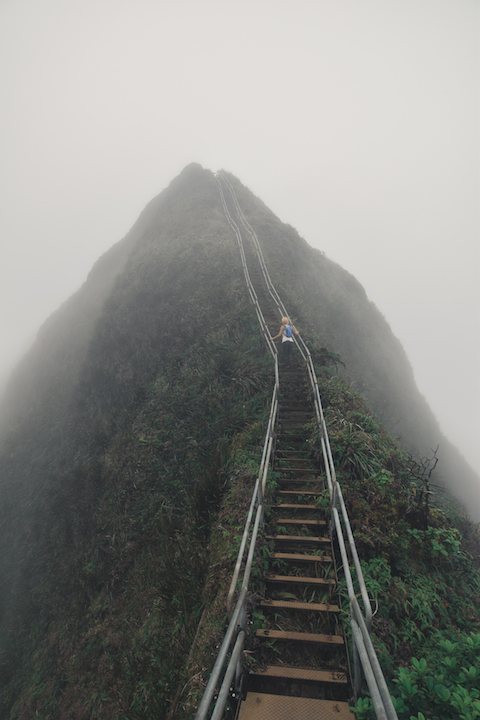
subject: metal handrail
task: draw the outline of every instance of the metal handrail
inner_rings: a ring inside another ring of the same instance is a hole
[[[300,335],[294,339],[306,364],[309,378],[313,391],[315,411],[321,434],[321,444],[330,496],[332,518],[342,558],[351,610],[352,646],[354,661],[354,689],[358,694],[361,684],[361,668],[363,668],[378,720],[398,720],[379,664],[369,636],[372,619],[371,605],[341,489],[337,479],[315,371],[310,352]],[[281,315],[288,317],[288,313],[271,280],[256,233],[247,221],[239,204],[234,189],[224,173],[220,171],[217,175],[223,180],[229,190],[239,218],[252,239],[267,288]],[[355,595],[345,543],[344,533],[338,510],[339,505],[364,607],[365,617],[363,617]],[[226,205],[222,189],[222,200]]]

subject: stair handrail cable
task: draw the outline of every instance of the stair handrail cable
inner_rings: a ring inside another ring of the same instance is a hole
[[[275,383],[270,408],[270,412],[259,471],[246,521],[233,575],[227,598],[227,612],[230,620],[232,613],[232,607],[234,594],[236,589],[241,567],[247,544],[253,512],[255,505],[263,502],[263,498],[271,452],[274,426],[278,407],[279,376],[278,369],[278,356],[277,349],[271,341],[269,331],[259,305],[255,290],[251,282],[246,261],[240,230],[230,214],[220,181],[217,179],[223,208],[228,221],[235,234],[240,251],[245,278],[251,301],[253,302],[262,331],[268,347],[274,359]]]
[[[220,182],[218,182],[222,204],[227,219],[235,234],[239,248],[249,296],[255,308],[258,320],[268,348],[273,357],[275,381],[260,468],[254,488],[247,518],[227,601],[227,607],[230,621],[201,702],[195,716],[195,720],[205,720],[225,663],[233,638],[236,632],[235,645],[226,669],[211,720],[216,720],[220,718],[224,710],[231,682],[241,659],[245,634],[245,605],[259,526],[263,519],[263,497],[272,448],[274,427],[278,410],[279,377],[278,366],[278,354],[276,348],[270,339],[270,334],[261,310],[255,290],[251,282],[245,257],[241,235],[238,227],[229,212]],[[241,585],[240,593],[233,612],[231,606],[246,548],[255,506],[256,513]]]

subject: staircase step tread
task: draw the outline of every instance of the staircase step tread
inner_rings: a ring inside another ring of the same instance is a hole
[[[340,635],[332,635],[308,633],[289,631],[283,631],[263,629],[256,630],[256,637],[276,639],[290,641],[295,641],[309,643],[313,643],[333,645],[344,645],[344,638]]]
[[[279,467],[280,472],[281,471],[296,471],[300,472],[304,474],[311,474],[318,475],[319,471],[316,469],[304,468],[296,467],[292,467],[285,468],[287,467]]]
[[[312,543],[330,543],[330,537],[310,536],[302,536],[288,535],[278,534],[274,536],[267,536],[266,540],[267,539],[271,539],[279,541],[301,542]]]
[[[318,555],[311,555],[292,553],[273,553],[273,559],[279,559],[288,561],[303,562],[332,562],[333,559],[332,556],[326,555],[316,556]]]
[[[311,419],[313,413],[299,410],[293,410],[284,408],[280,410],[280,419],[287,419],[292,418],[296,419],[301,418],[306,418]]]
[[[312,458],[307,458],[293,457],[289,456],[287,457],[277,456],[277,462],[280,463],[284,462],[288,462],[293,463],[291,462],[302,463],[313,463],[313,462]]]
[[[310,668],[286,666],[284,665],[270,665],[261,668],[249,671],[249,675],[255,675],[261,677],[275,677],[309,682],[320,682],[344,684],[348,683],[346,672]]]
[[[315,416],[313,411],[311,405],[307,405],[304,403],[300,403],[283,399],[285,400],[280,401],[280,413],[285,415],[289,413],[300,413],[307,414],[311,417]]]
[[[325,585],[332,586],[336,585],[336,581],[334,579],[318,578],[299,576],[271,575],[267,575],[265,579],[269,582],[291,583],[315,585]]]
[[[281,477],[279,481],[280,483],[289,484],[287,483],[306,484],[323,484],[323,479],[309,478],[295,477],[291,478]]]
[[[315,505],[298,504],[280,503],[273,507],[287,509],[285,508],[295,509],[316,510],[319,508]]]
[[[307,525],[322,526],[326,526],[327,522],[325,520],[303,519],[279,518],[278,517],[277,522],[278,525],[284,524],[295,525]]]
[[[303,420],[308,421],[312,419],[312,414],[308,413],[291,411],[284,411],[286,410],[280,412],[280,423],[283,423],[287,421],[294,421],[299,422]]]
[[[305,446],[306,442],[303,436],[296,436],[300,438],[297,440],[293,440],[292,436],[283,436],[287,439],[285,441],[287,445],[298,445]],[[291,452],[306,452],[309,450],[305,449],[300,449],[298,450],[292,449]],[[280,436],[282,436],[281,433],[280,432]],[[288,438],[288,442],[286,442],[286,441]]]
[[[297,419],[290,418],[292,419],[280,419],[279,423],[281,430],[286,429],[303,429],[307,423],[307,419],[296,418]]]
[[[326,720],[355,720],[355,716],[350,712],[348,703],[336,701],[320,700],[298,697],[248,692],[246,698],[241,705],[238,720],[266,720],[271,718],[277,720]]]
[[[285,609],[306,611],[339,613],[340,610],[339,606],[327,603],[305,603],[297,601],[271,600],[262,600],[259,604],[263,607],[281,608]]]
[[[305,495],[318,496],[318,492],[316,491],[307,490],[303,491],[297,490],[276,490],[277,494],[284,495]]]
[[[284,448],[286,449],[282,448],[278,450],[278,452],[281,456],[294,453],[299,454],[297,453],[307,454],[307,457],[302,458],[305,459],[309,459],[308,450],[303,450]]]

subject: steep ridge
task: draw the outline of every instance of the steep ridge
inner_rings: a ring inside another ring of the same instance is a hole
[[[191,164],[148,207],[126,238],[96,264],[84,287],[50,319],[10,385],[0,457],[0,715],[11,720],[75,720],[167,717],[173,710],[181,720],[192,718],[224,626],[226,595],[238,536],[241,532],[260,453],[272,383],[271,370],[246,293],[237,247],[224,215],[213,173]],[[386,446],[376,420],[366,413],[358,395],[334,374],[326,352],[314,350],[320,343],[338,351],[336,338],[355,301],[364,308],[359,288],[317,252],[308,250],[295,232],[275,219],[253,195],[232,178],[249,211],[266,231],[260,237],[301,330],[308,333],[318,367],[324,372],[329,417],[361,539],[363,556],[382,595],[378,626],[383,632],[380,653],[404,662],[427,646],[438,629],[452,642],[475,627],[476,593],[467,545],[436,508],[429,516],[422,479],[411,475],[393,442]],[[361,441],[367,464],[350,473],[351,446]],[[340,323],[322,293],[325,288],[336,294]],[[272,575],[288,575],[273,565],[281,548],[268,548]],[[277,453],[278,473],[288,460],[287,447]],[[382,548],[382,561],[371,565],[371,547]],[[436,609],[434,619],[421,617],[426,602]],[[277,493],[277,504],[310,504],[304,497],[285,503]],[[309,576],[310,561],[302,560],[298,570]],[[269,318],[272,334],[278,332],[279,318]],[[310,283],[318,271],[317,289]]]

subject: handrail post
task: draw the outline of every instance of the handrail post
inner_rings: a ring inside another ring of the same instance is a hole
[[[245,637],[245,633],[242,629],[238,634],[232,655],[216,702],[215,708],[211,716],[211,720],[220,720],[225,706],[232,680],[237,668],[237,662],[241,654]]]
[[[218,655],[205,690],[202,700],[195,716],[195,720],[204,720],[209,706],[214,694],[226,656],[228,652],[241,610],[247,594],[247,588],[242,589],[233,614],[225,635]]]

